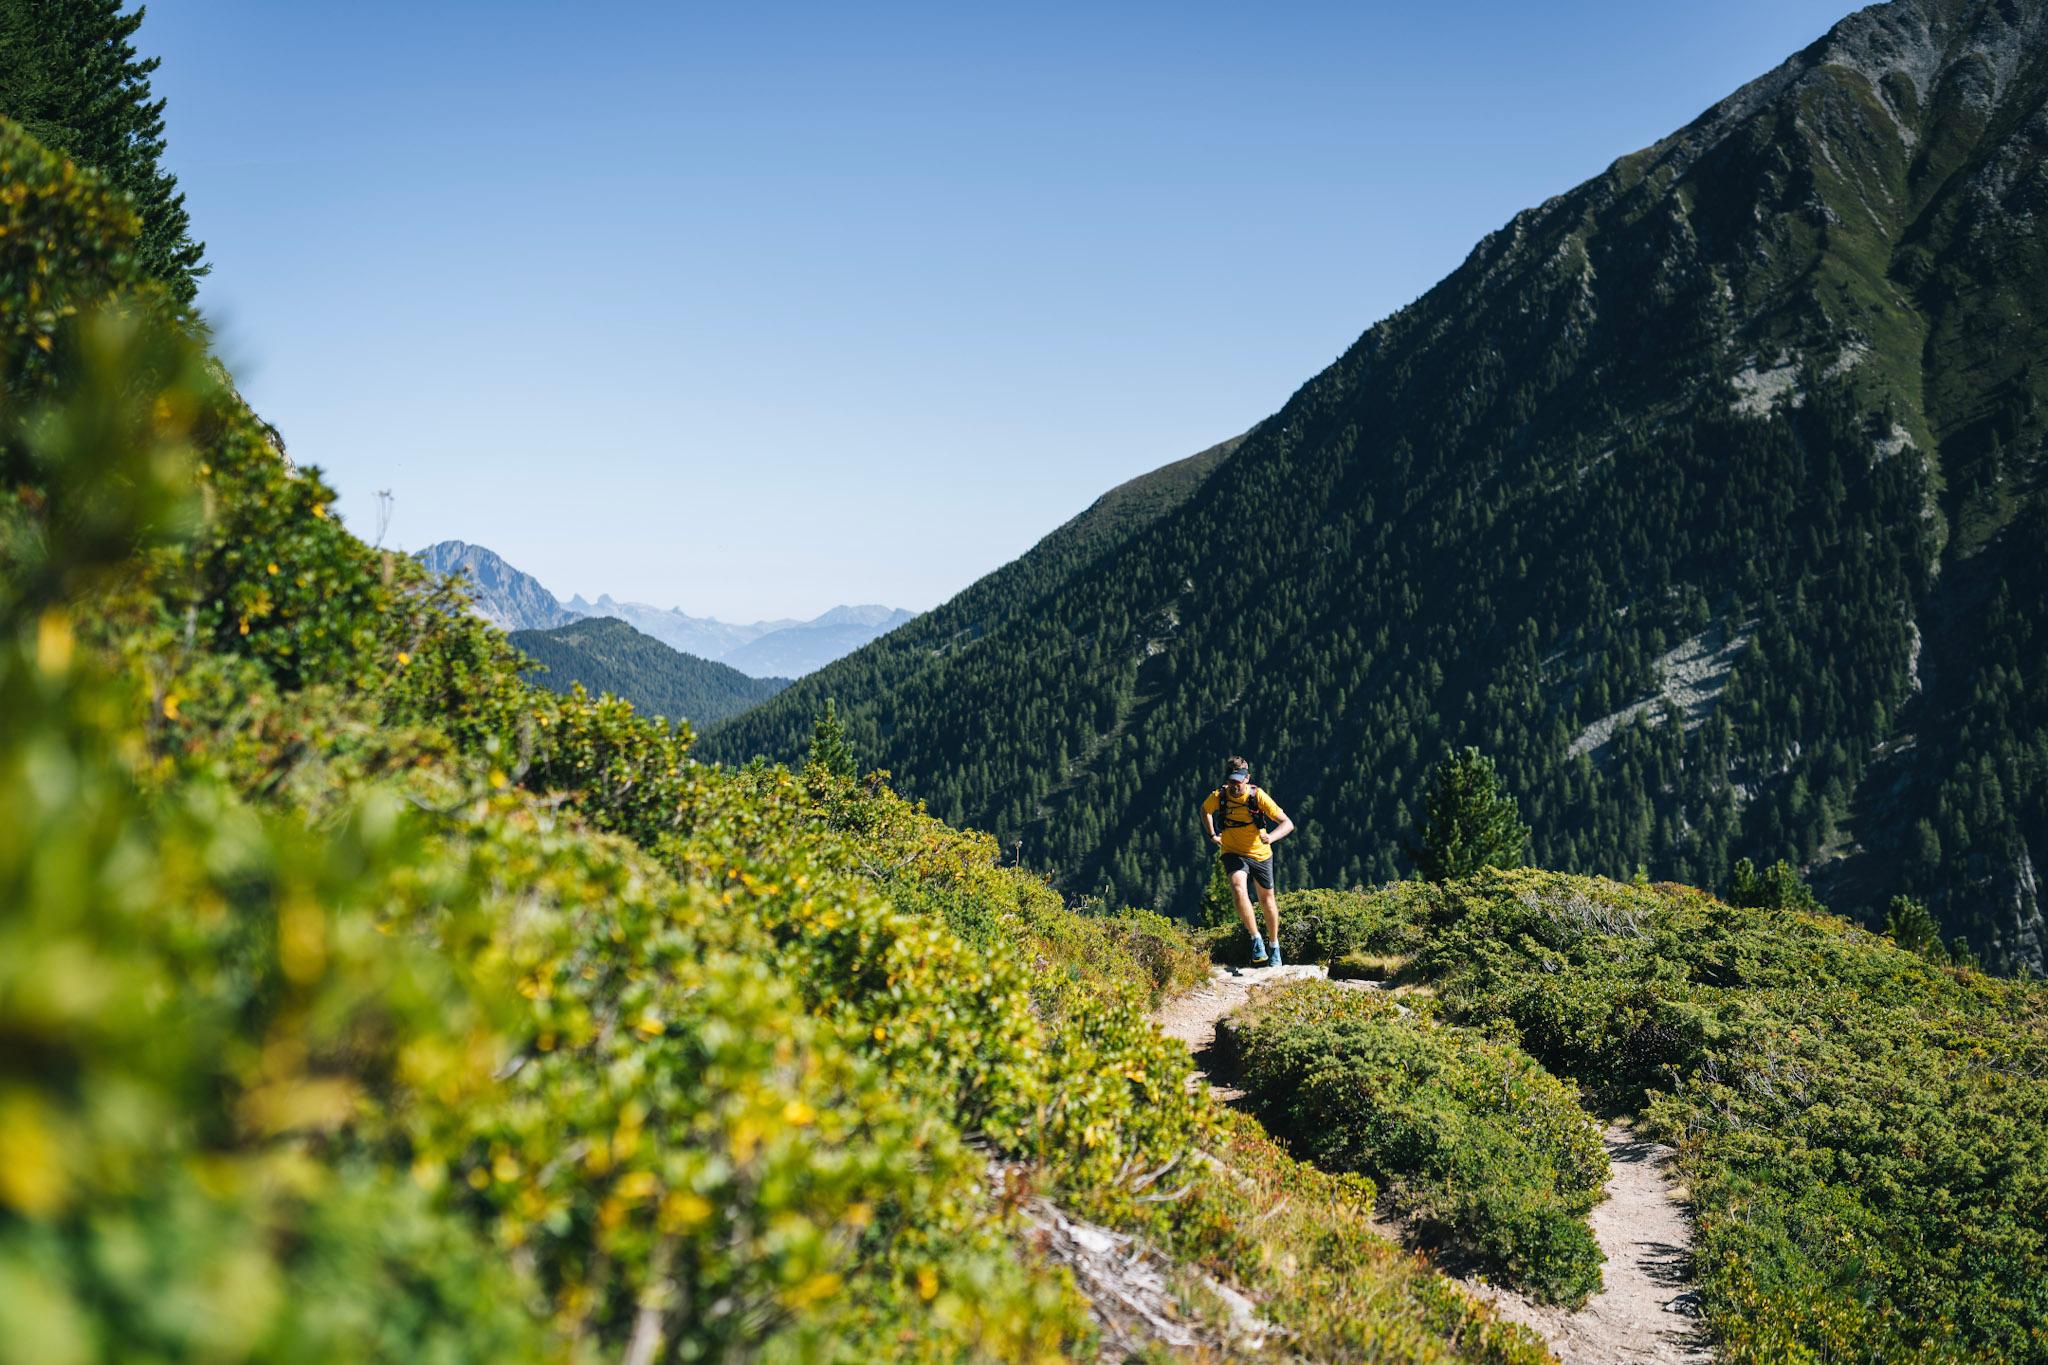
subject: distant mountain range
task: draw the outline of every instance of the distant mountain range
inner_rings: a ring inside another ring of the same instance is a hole
[[[705,660],[676,650],[615,618],[602,617],[577,621],[548,630],[512,631],[512,644],[546,668],[528,674],[531,680],[563,693],[579,682],[591,693],[609,693],[627,700],[643,712],[706,727],[763,701],[788,685],[787,678],[753,678],[726,664]]]
[[[875,604],[836,607],[809,621],[785,618],[738,624],[691,616],[679,609],[616,600],[606,593],[592,601],[576,594],[564,604],[533,578],[485,547],[451,539],[419,551],[418,558],[436,573],[468,575],[472,585],[472,609],[508,632],[551,630],[582,619],[613,618],[681,653],[703,660],[721,662],[753,678],[791,679],[812,672],[914,618],[912,612]]]

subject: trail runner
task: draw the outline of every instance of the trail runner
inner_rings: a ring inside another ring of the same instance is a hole
[[[1208,795],[1201,805],[1201,824],[1206,835],[1218,848],[1242,923],[1252,940],[1252,965],[1283,965],[1279,935],[1279,917],[1275,894],[1272,845],[1295,830],[1293,822],[1271,797],[1251,783],[1249,765],[1243,757],[1233,756],[1226,762],[1226,782]],[[1248,881],[1257,884],[1267,934],[1262,938],[1248,891]]]

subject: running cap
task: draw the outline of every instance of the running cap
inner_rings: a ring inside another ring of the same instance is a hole
[[[1237,768],[1228,772],[1227,779],[1231,781],[1248,781],[1249,777],[1249,770],[1244,768]]]

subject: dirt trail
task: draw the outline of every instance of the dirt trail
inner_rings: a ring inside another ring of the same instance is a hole
[[[1208,1074],[1206,1055],[1215,1043],[1217,1024],[1245,1003],[1253,986],[1274,981],[1327,977],[1324,967],[1288,965],[1277,968],[1215,968],[1207,985],[1168,1001],[1154,1014],[1154,1021],[1163,1033],[1186,1044],[1197,1060],[1199,1080],[1206,1080],[1218,1098],[1228,1103],[1242,1098],[1243,1092],[1215,1082]]]
[[[1691,1267],[1691,1228],[1684,1209],[1684,1194],[1670,1171],[1672,1148],[1640,1139],[1626,1124],[1609,1124],[1603,1135],[1613,1169],[1605,1197],[1588,1219],[1605,1259],[1602,1290],[1576,1312],[1539,1304],[1473,1277],[1457,1276],[1466,1289],[1493,1304],[1502,1316],[1539,1332],[1564,1365],[1706,1365],[1713,1357],[1701,1330]],[[1187,1044],[1212,1091],[1226,1103],[1242,1098],[1242,1092],[1209,1079],[1207,1065],[1218,1022],[1244,1004],[1254,986],[1274,980],[1326,977],[1321,966],[1290,966],[1277,969],[1217,968],[1207,985],[1167,1003],[1154,1016],[1163,1032]],[[1389,1223],[1383,1228],[1394,1240],[1407,1241],[1404,1228]],[[1341,983],[1360,989],[1375,989],[1370,983]]]
[[[1467,1288],[1492,1302],[1501,1315],[1538,1331],[1565,1365],[1605,1365],[1610,1362],[1692,1365],[1713,1360],[1698,1319],[1697,1293],[1692,1280],[1691,1229],[1682,1202],[1684,1195],[1669,1169],[1673,1148],[1641,1139],[1626,1124],[1609,1124],[1602,1135],[1613,1166],[1606,1199],[1592,1210],[1588,1220],[1606,1260],[1602,1289],[1577,1312],[1535,1303],[1511,1291],[1468,1281]]]

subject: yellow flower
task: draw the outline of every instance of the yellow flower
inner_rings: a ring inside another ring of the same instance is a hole
[[[37,634],[37,660],[39,668],[47,675],[61,674],[68,670],[73,653],[74,635],[67,617],[60,611],[53,609],[44,612],[39,619]]]
[[[171,720],[177,720],[179,715],[180,699],[176,693],[167,693],[164,698],[162,704],[162,713],[165,718]]]
[[[45,1122],[40,1104],[33,1097],[15,1096],[0,1104],[0,1203],[33,1217],[55,1212],[69,1199],[70,1181],[61,1159],[61,1143]]]
[[[713,1211],[711,1203],[701,1195],[687,1191],[672,1191],[662,1200],[657,1217],[658,1227],[667,1234],[686,1231],[699,1225],[708,1219]]]
[[[842,1281],[838,1274],[830,1272],[820,1272],[785,1294],[784,1301],[788,1307],[800,1308],[830,1296],[840,1288]]]

